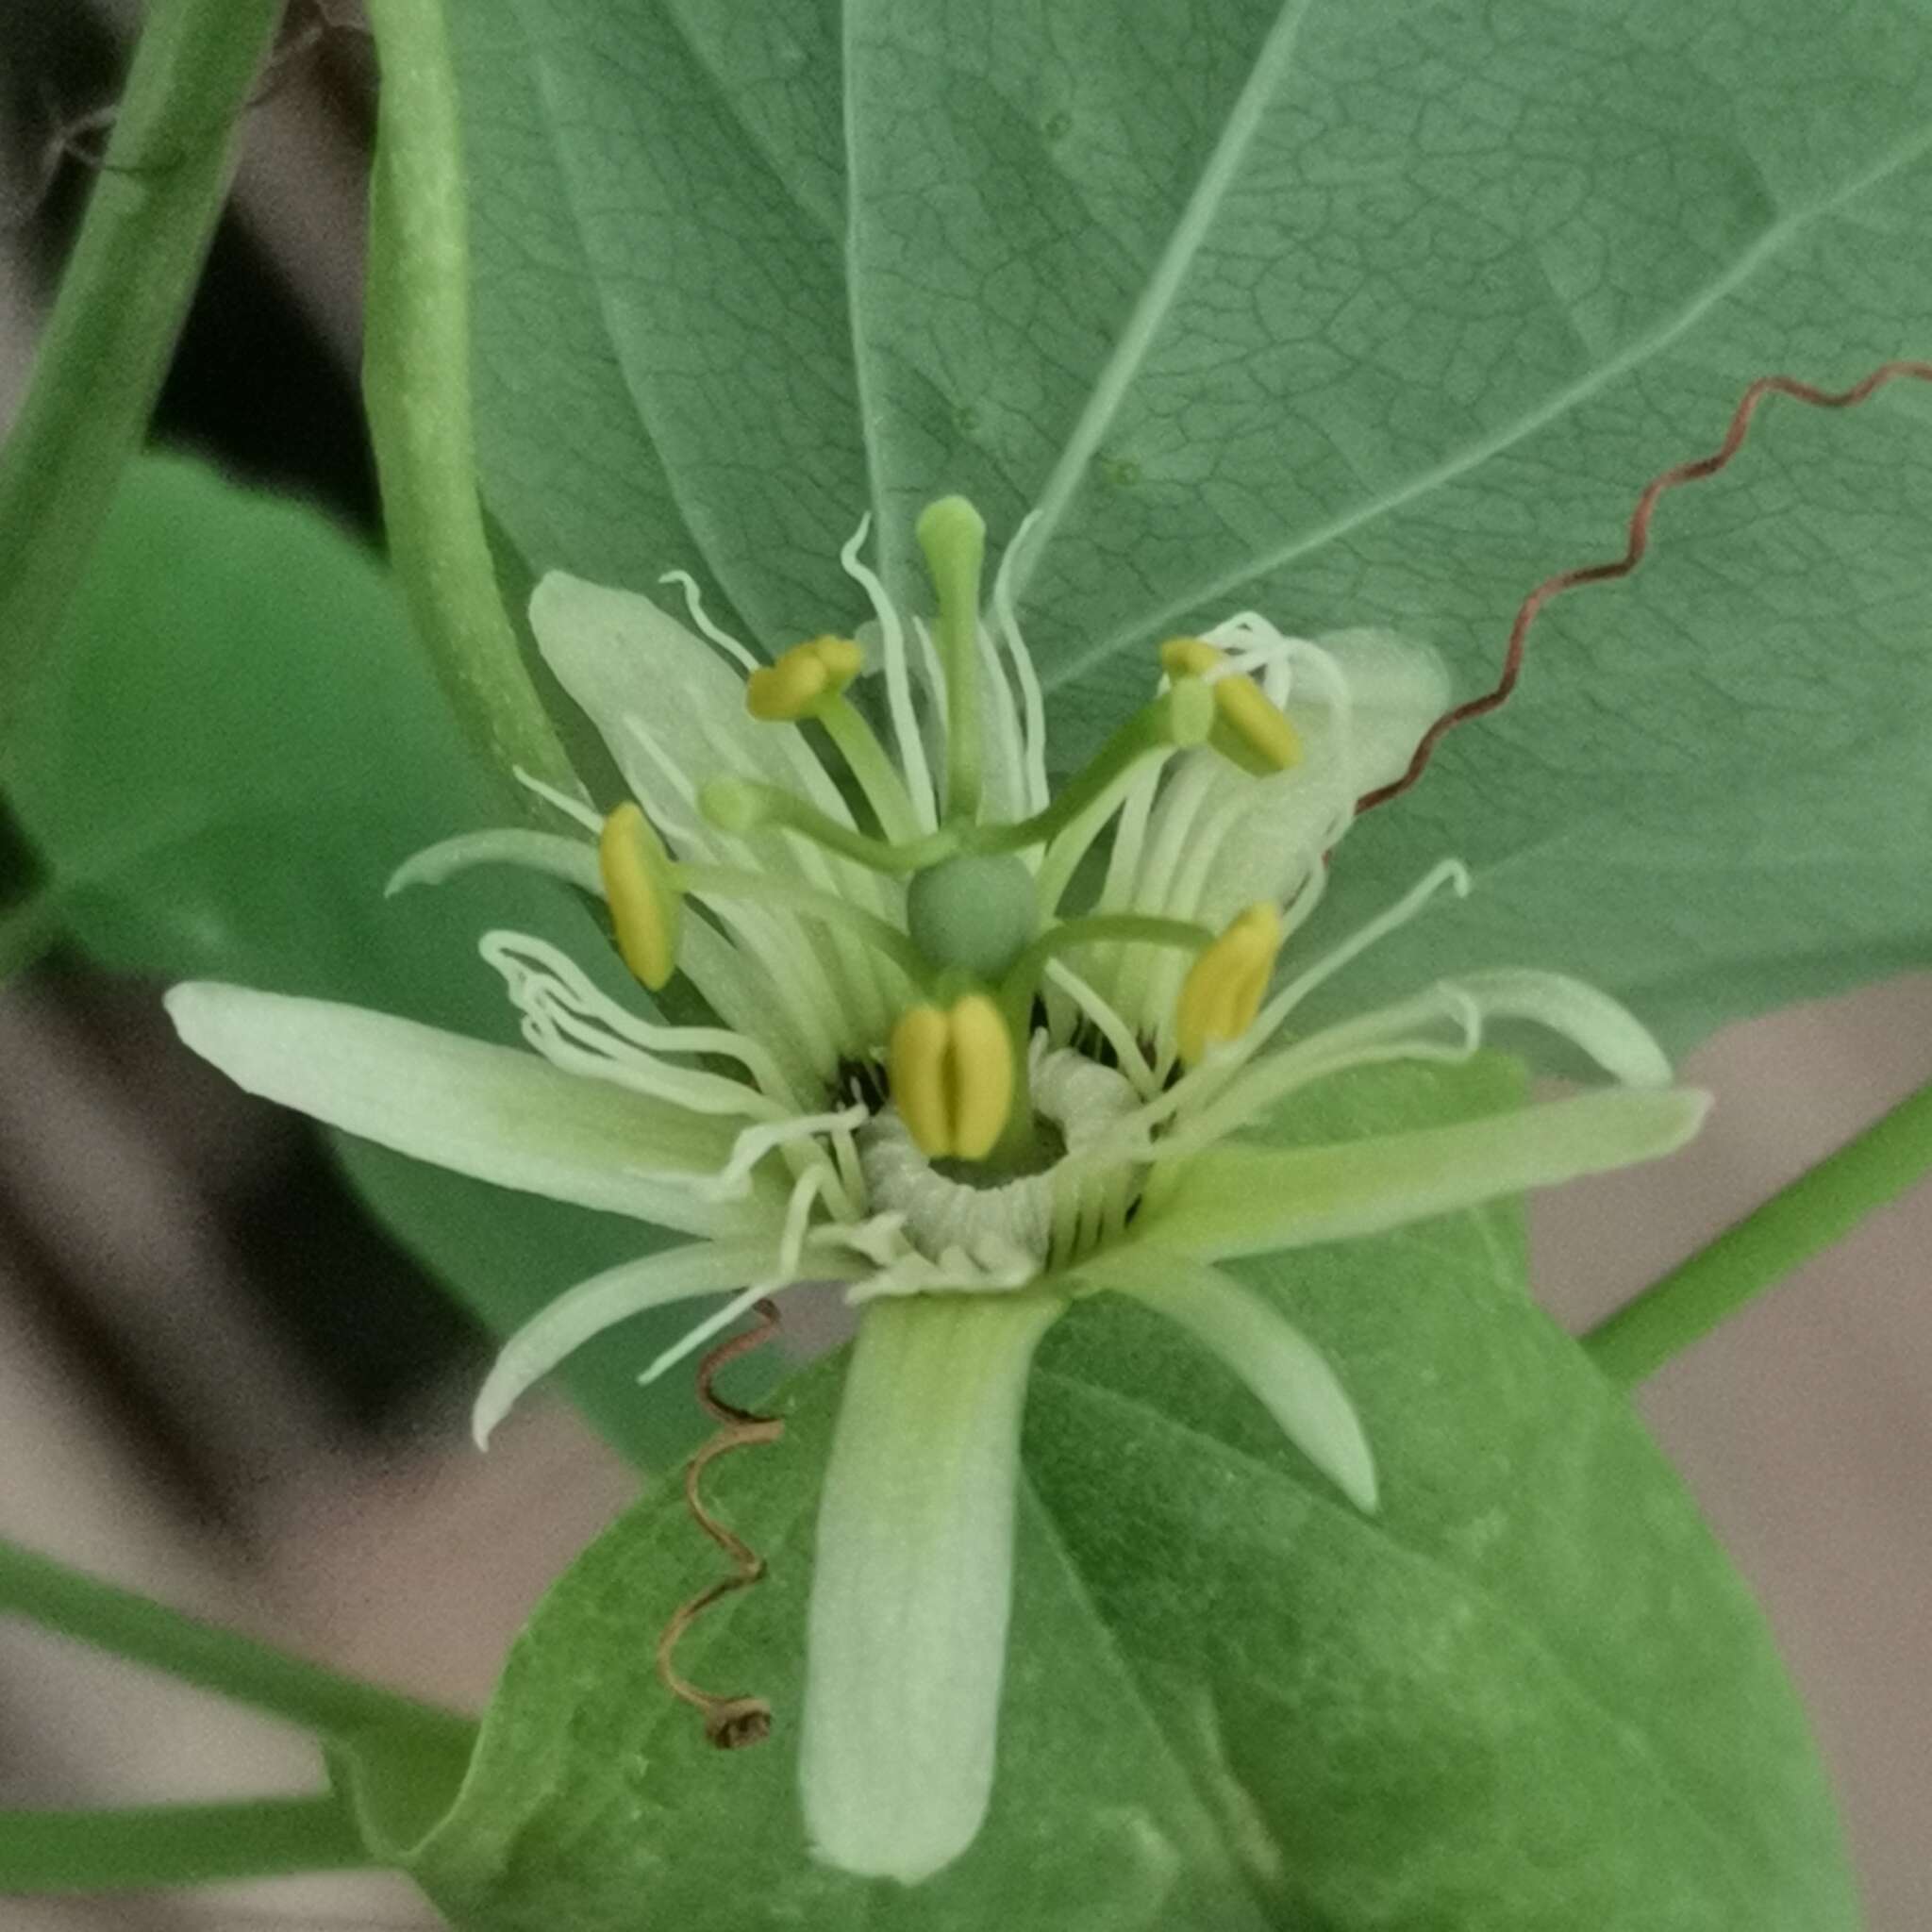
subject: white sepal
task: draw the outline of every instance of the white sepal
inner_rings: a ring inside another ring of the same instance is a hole
[[[356,1007],[194,981],[172,990],[165,1004],[184,1041],[245,1090],[396,1151],[500,1185],[658,1223],[688,1233],[749,1232],[767,1222],[775,1237],[783,1208],[783,1188],[768,1183],[754,1200],[724,1204],[702,1197],[695,1185],[730,1158],[732,1126],[602,1081],[566,1074],[530,1052],[482,1042]]]
[[[1224,1142],[1163,1173],[1159,1206],[1144,1207],[1136,1230],[1152,1244],[1174,1247],[1203,1260],[1359,1237],[1543,1186],[1661,1157],[1690,1140],[1708,1110],[1709,1095],[1691,1090],[1615,1089],[1456,1124],[1328,1145],[1279,1150],[1252,1143]]]
[[[474,1403],[471,1430],[479,1448],[485,1448],[492,1432],[521,1395],[571,1354],[610,1327],[648,1309],[730,1290],[770,1270],[776,1252],[775,1241],[690,1244],[621,1264],[573,1287],[518,1329],[504,1345]]]
[[[1011,1584],[1014,1507],[1024,1392],[1033,1350],[1065,1303],[1034,1296],[888,1299],[867,1308],[854,1351],[823,1491],[809,1616],[801,1777],[807,1828],[818,1857],[847,1871],[915,1884],[955,1859],[975,1836],[990,1803]]]
[[[1261,1296],[1221,1273],[1180,1255],[1131,1242],[1081,1273],[1086,1281],[1125,1292],[1180,1325],[1210,1351],[1257,1396],[1292,1443],[1360,1509],[1374,1511],[1378,1502],[1374,1457],[1353,1403],[1327,1360],[1308,1339]]]

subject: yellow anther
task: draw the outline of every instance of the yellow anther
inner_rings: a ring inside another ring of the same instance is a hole
[[[1247,675],[1224,673],[1209,683],[1216,702],[1216,727],[1212,735],[1216,749],[1255,776],[1288,770],[1301,759],[1300,740],[1288,717]],[[1225,662],[1225,654],[1200,639],[1180,637],[1168,640],[1159,649],[1162,666],[1173,679],[1190,675],[1207,678]]]
[[[913,1141],[929,1158],[985,1159],[1000,1139],[1011,1110],[1014,1092],[1014,1052],[1011,1037],[993,1001],[982,993],[963,995],[948,1008],[924,1004],[906,1010],[893,1028],[889,1050],[889,1078],[893,1100]]]
[[[826,697],[842,691],[862,669],[863,654],[859,645],[851,640],[826,635],[791,647],[772,664],[751,672],[746,683],[746,707],[752,717],[764,721],[794,721],[810,715]]]
[[[1211,1044],[1235,1039],[1252,1024],[1260,1008],[1283,939],[1280,917],[1274,904],[1262,902],[1246,908],[1196,959],[1183,983],[1176,1008],[1177,1046],[1183,1063],[1196,1065]]]
[[[627,968],[648,990],[660,990],[675,973],[682,901],[669,875],[669,857],[643,812],[634,802],[625,801],[606,817],[599,838],[599,867],[620,953]]]

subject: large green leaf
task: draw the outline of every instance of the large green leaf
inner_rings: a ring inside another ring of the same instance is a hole
[[[108,967],[158,979],[207,976],[358,1002],[486,1037],[514,1039],[511,1011],[475,941],[492,924],[547,934],[596,969],[610,950],[569,895],[517,874],[494,873],[384,901],[383,884],[398,861],[432,840],[506,819],[503,794],[468,758],[381,567],[309,509],[238,491],[193,462],[151,458],[130,470],[62,640],[29,690],[1,772],[8,800],[49,867],[54,903],[75,937]],[[495,1328],[511,1327],[573,1282],[652,1243],[651,1229],[482,1187],[364,1145],[346,1148],[352,1173],[393,1228]],[[657,1346],[642,1325],[585,1357],[572,1386],[609,1436],[641,1459],[663,1459],[694,1434],[695,1405],[642,1398],[632,1377]]]
[[[1632,496],[1653,471],[1710,445],[1744,383],[1778,365],[1829,384],[1932,341],[1932,261],[1916,242],[1932,177],[1932,70],[1912,0],[1551,7],[1539,0],[987,3],[785,0],[750,10],[683,0],[469,0],[450,12],[462,53],[476,229],[481,435],[493,502],[529,561],[643,587],[676,563],[708,573],[746,625],[774,643],[858,615],[833,556],[863,508],[878,511],[892,580],[911,589],[910,511],[942,489],[974,493],[999,533],[1040,508],[1022,602],[1057,709],[1064,764],[1145,690],[1153,642],[1191,622],[1250,605],[1302,631],[1384,622],[1439,643],[1469,693],[1488,684],[1518,598],[1551,570],[1616,553]],[[1686,1041],[1721,1019],[1928,958],[1932,659],[1923,643],[1932,595],[1932,399],[1897,389],[1853,419],[1775,410],[1739,470],[1662,518],[1663,557],[1632,583],[1566,603],[1545,620],[1515,707],[1447,747],[1430,782],[1352,845],[1336,916],[1451,850],[1475,866],[1479,898],[1427,939],[1443,964],[1524,959],[1587,972]]]
[[[793,1388],[784,1439],[714,1466],[714,1505],[771,1558],[768,1581],[708,1613],[678,1652],[679,1667],[709,1690],[768,1693],[777,1713],[771,1742],[724,1755],[653,1675],[654,1639],[676,1605],[722,1572],[676,1497],[647,1504],[615,1526],[556,1588],[518,1643],[458,1803],[412,1857],[420,1880],[464,1932],[938,1927],[1182,1932],[1425,1927],[1430,1931],[1833,1932],[1857,1922],[1828,1797],[1759,1616],[1627,1407],[1527,1299],[1520,1214],[1502,1207],[1253,1268],[1252,1276],[1333,1353],[1362,1409],[1385,1476],[1382,1514],[1361,1517],[1313,1474],[1226,1373],[1153,1316],[1110,1297],[1083,1306],[1047,1339],[1029,1391],[1015,1621],[994,1809],[985,1834],[958,1864],[915,1890],[847,1879],[813,1863],[803,1846],[793,1769],[814,1505],[840,1373],[828,1363]],[[1492,1061],[1440,1082],[1383,1071],[1311,1095],[1295,1126],[1313,1140],[1495,1109],[1521,1091],[1513,1069]]]

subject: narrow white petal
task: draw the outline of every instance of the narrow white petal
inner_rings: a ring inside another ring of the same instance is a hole
[[[1009,540],[997,573],[992,594],[992,606],[1021,694],[1024,717],[1024,757],[1028,814],[1044,810],[1050,799],[1045,759],[1047,735],[1043,693],[1035,665],[1018,624],[1010,584],[1015,560],[1039,515],[1036,510],[1024,519]]]
[[[1483,1045],[1494,1022],[1524,1022],[1548,1029],[1580,1048],[1605,1072],[1631,1088],[1668,1088],[1673,1073],[1662,1048],[1629,1010],[1607,994],[1566,975],[1511,968],[1441,981],[1419,995],[1322,1030],[1278,1052],[1254,1054],[1215,1090],[1218,1069],[1207,1063],[1162,1096],[1180,1123],[1168,1151],[1175,1155],[1195,1150],[1236,1130],[1314,1081],[1357,1066],[1409,1058],[1444,1061],[1466,1059]],[[1277,1024],[1307,975],[1264,1011],[1250,1037]]]
[[[716,835],[696,811],[694,796],[702,782],[724,774],[784,785],[841,824],[854,823],[842,796],[798,726],[753,719],[746,710],[742,673],[648,598],[553,571],[540,582],[530,603],[531,625],[545,660],[596,725],[641,808],[688,858],[733,863],[751,854],[759,870],[803,880],[869,910],[889,914],[903,889],[847,860],[832,858],[809,841],[770,832],[743,841]],[[833,975],[818,995],[829,1020],[874,1011],[882,996],[866,949],[774,907],[756,913],[774,934],[773,952],[794,971],[810,958]]]
[[[614,1324],[651,1308],[731,1289],[769,1269],[776,1245],[772,1241],[725,1243],[694,1243],[625,1262],[580,1283],[545,1307],[508,1340],[474,1402],[472,1432],[481,1449],[517,1399],[576,1349]]]
[[[1569,1039],[1614,1078],[1632,1087],[1667,1088],[1673,1076],[1670,1062],[1657,1040],[1627,1008],[1608,995],[1577,979],[1554,973],[1519,969],[1491,971],[1459,975],[1451,984],[1474,999],[1487,1021],[1526,1021]]]
[[[937,827],[937,796],[913,701],[904,625],[879,577],[859,557],[872,524],[869,512],[840,554],[842,567],[865,591],[873,606],[895,743],[907,788],[922,829],[929,832]]]
[[[1406,769],[1423,734],[1448,707],[1452,693],[1446,667],[1433,649],[1386,631],[1359,629],[1324,635],[1318,644],[1340,669],[1349,691],[1348,778],[1352,798],[1394,779]]]
[[[1212,1352],[1260,1401],[1291,1441],[1362,1510],[1376,1508],[1377,1486],[1374,1458],[1355,1407],[1327,1360],[1307,1338],[1262,1297],[1214,1269],[1157,1248],[1129,1247],[1082,1274],[1084,1279],[1125,1291],[1179,1324]]]
[[[1309,1148],[1276,1150],[1247,1143],[1223,1143],[1160,1173],[1160,1205],[1144,1210],[1135,1225],[1150,1245],[1172,1246],[1204,1260],[1357,1237],[1528,1190],[1657,1158],[1677,1149],[1696,1132],[1707,1110],[1710,1096],[1691,1090],[1617,1089],[1454,1124]]]
[[[1473,885],[1467,867],[1454,858],[1439,861],[1423,878],[1395,903],[1367,922],[1289,983],[1268,1002],[1250,1033],[1257,1042],[1274,1032],[1304,1000],[1381,940],[1405,925],[1427,908],[1446,886],[1459,898],[1467,898]]]
[[[415,854],[396,870],[386,886],[387,896],[414,886],[439,884],[479,864],[508,864],[545,873],[599,898],[604,891],[595,847],[583,839],[524,828],[504,828],[462,834],[441,841]]]
[[[1136,909],[1195,918],[1217,930],[1251,903],[1290,899],[1348,826],[1356,798],[1403,770],[1421,736],[1448,702],[1447,675],[1434,652],[1384,632],[1357,631],[1311,642],[1284,637],[1264,620],[1245,613],[1205,634],[1208,641],[1237,655],[1257,651],[1275,659],[1260,681],[1274,692],[1287,689],[1286,709],[1302,742],[1302,760],[1289,771],[1265,778],[1250,777],[1206,749],[1179,760],[1149,827],[1149,856],[1162,850],[1163,834],[1178,813],[1187,813],[1185,862],[1163,873],[1143,860],[1133,896]],[[1205,799],[1192,797],[1182,781],[1191,769],[1208,784]],[[1171,979],[1175,962],[1165,959],[1157,978]],[[1149,1012],[1146,1024],[1165,1016]]]
[[[791,1192],[783,1230],[775,1247],[763,1250],[759,1268],[750,1285],[657,1355],[637,1378],[641,1386],[653,1383],[763,1299],[802,1278],[802,1266],[811,1211],[834,1175],[830,1163],[821,1159],[801,1174]]]
[[[247,1091],[409,1156],[502,1185],[703,1234],[724,1224],[747,1233],[762,1220],[776,1227],[781,1195],[727,1205],[700,1201],[682,1179],[710,1174],[729,1156],[731,1125],[696,1116],[610,1084],[563,1073],[531,1052],[490,1044],[353,1007],[199,981],[174,988],[165,1002],[183,1041]]]
[[[676,820],[680,804],[639,748],[626,722],[631,716],[675,722],[680,735],[746,737],[742,675],[721,658],[717,651],[644,596],[552,572],[541,580],[531,599],[530,623],[545,660],[598,729],[639,801],[654,818]]]
[[[807,1826],[818,1856],[854,1873],[916,1883],[958,1857],[977,1833],[990,1801],[1009,1604],[1020,1424],[1033,1348],[1065,1303],[1038,1295],[884,1300],[867,1309],[853,1355],[822,1500],[810,1609],[801,1775]]]

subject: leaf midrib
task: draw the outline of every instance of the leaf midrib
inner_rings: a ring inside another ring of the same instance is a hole
[[[1088,466],[1159,333],[1187,272],[1215,222],[1224,195],[1241,168],[1275,90],[1287,80],[1294,47],[1314,0],[1285,0],[1250,66],[1239,94],[1137,301],[1059,454],[1033,510],[1028,543],[1010,568],[1011,591],[1016,604],[1021,598]]]

